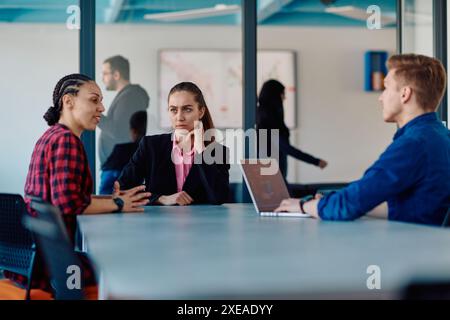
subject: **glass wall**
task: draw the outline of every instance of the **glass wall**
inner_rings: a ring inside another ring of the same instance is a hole
[[[415,53],[438,57],[440,53],[435,52],[435,45],[434,40],[438,32],[442,32],[441,31],[439,26],[435,31],[434,26],[434,20],[439,17],[433,17],[433,5],[438,5],[437,1],[419,0],[402,0],[402,27],[401,31],[402,41],[402,53]],[[442,121],[447,121],[444,111]],[[447,20],[449,11],[447,6]],[[442,107],[446,108],[446,103],[444,103]],[[440,10],[434,10],[437,12]]]
[[[0,94],[1,98],[0,117],[2,124],[0,128],[0,147],[2,155],[0,159],[0,192],[15,193],[23,194],[23,190],[29,163],[34,146],[37,140],[48,127],[42,116],[52,104],[52,93],[57,81],[66,74],[78,72],[79,68],[79,12],[78,1],[50,1],[28,0],[14,1],[0,0],[0,42],[2,46],[0,53],[0,69],[2,73],[0,80]]]
[[[111,171],[108,159],[115,145],[133,142],[133,138],[130,129],[130,117],[140,110],[145,110],[147,114],[146,135],[171,132],[172,128],[168,116],[168,106],[167,99],[169,91],[175,84],[185,81],[194,82],[203,92],[215,125],[221,129],[242,127],[242,95],[241,8],[240,1],[233,0],[225,1],[148,1],[96,1],[96,78],[103,91],[106,110],[105,116],[97,131],[97,186],[101,186],[101,171]],[[238,167],[232,166],[230,181],[241,181],[240,173]],[[101,193],[106,193],[111,184],[106,182],[107,187]],[[121,63],[123,67],[125,76],[120,74]],[[108,175],[104,175],[104,181],[108,182]]]
[[[402,53],[413,53],[422,54],[430,56],[433,56],[433,1],[427,0],[402,0]]]
[[[366,88],[366,80],[370,72],[365,60],[369,51],[383,52],[388,56],[396,52],[396,1],[340,1],[327,5],[320,1],[281,1],[259,0],[258,5],[258,92],[265,80],[272,79],[280,81],[284,86],[283,106],[285,123],[290,132],[289,139],[292,146],[315,157],[316,160],[304,157],[307,162],[288,157],[287,180],[293,184],[305,184],[347,182],[359,178],[367,167],[374,162],[389,143],[395,130],[394,126],[383,122],[378,99],[381,88]],[[323,170],[318,166],[320,158],[329,164]],[[377,61],[377,68],[383,69],[383,61]]]

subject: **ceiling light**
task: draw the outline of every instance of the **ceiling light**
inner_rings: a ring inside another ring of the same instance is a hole
[[[189,20],[208,17],[226,15],[238,13],[240,12],[241,8],[239,5],[231,5],[219,4],[214,7],[208,8],[197,9],[171,12],[154,14],[145,14],[143,19],[152,20],[156,20],[169,22],[172,21],[176,21]]]

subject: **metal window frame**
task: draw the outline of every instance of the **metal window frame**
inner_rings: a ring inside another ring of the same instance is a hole
[[[397,39],[397,54],[401,54],[403,50],[402,49],[402,40],[403,42],[402,34],[403,26],[402,28],[403,19],[402,14],[403,6],[402,4],[403,0],[397,0],[397,4],[396,9],[397,10],[396,15],[396,25],[397,31],[396,29]]]
[[[80,10],[80,21],[79,44],[79,63],[80,73],[84,74],[95,80],[95,1],[89,0],[79,0]],[[89,166],[90,166],[93,180],[93,192],[96,193],[96,138],[95,131],[84,131],[81,137],[87,155]]]
[[[256,0],[242,0],[242,36],[243,84],[242,88],[243,92],[243,119],[244,131],[255,128],[256,122],[257,90],[257,5]],[[250,194],[245,183],[243,181],[242,196],[243,202],[251,202]],[[250,150],[250,143],[244,137],[244,154],[245,158],[249,158],[251,153]]]
[[[446,0],[433,0],[433,47],[434,56],[442,62],[446,71],[448,70],[447,63],[448,63],[447,54],[448,54],[447,47],[447,5]],[[446,87],[444,95],[440,104],[437,112],[439,116],[441,121],[448,121],[448,91]]]

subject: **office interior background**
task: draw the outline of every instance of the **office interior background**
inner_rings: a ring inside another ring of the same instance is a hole
[[[359,178],[363,172],[389,144],[396,129],[395,125],[383,123],[377,91],[369,92],[364,89],[365,66],[364,55],[368,50],[387,51],[389,55],[399,52],[410,52],[434,55],[446,53],[446,21],[449,12],[436,10],[437,5],[446,10],[445,1],[415,0],[338,0],[334,1],[306,0],[260,0],[255,2],[256,10],[257,50],[288,50],[295,53],[295,82],[292,88],[295,110],[291,135],[291,143],[303,150],[327,160],[330,164],[325,170],[289,159],[288,182],[305,184],[312,183],[347,182]],[[35,143],[47,127],[42,117],[50,105],[53,87],[63,75],[80,71],[80,57],[89,54],[80,50],[80,36],[84,31],[66,25],[80,3],[73,0],[0,0],[0,69],[1,125],[0,192],[22,194],[31,154]],[[160,87],[161,66],[160,53],[169,49],[226,51],[233,50],[243,51],[246,46],[243,36],[244,20],[242,9],[245,0],[95,0],[94,4],[95,16],[95,45],[88,48],[95,53],[95,76],[104,94],[104,104],[107,109],[116,93],[106,90],[101,80],[101,65],[106,58],[120,53],[130,60],[131,82],[141,85],[150,95],[147,135],[168,131],[160,125],[160,113],[163,109],[161,92],[169,89]],[[383,24],[380,29],[371,30],[367,26],[367,7],[377,5],[380,9]],[[158,18],[158,14],[198,9],[211,8],[205,15],[168,19]],[[237,165],[232,165],[230,182],[241,182],[242,178]],[[246,83],[242,79],[242,93],[236,99],[241,102],[244,94],[258,94],[246,91]],[[96,160],[95,174],[98,188],[100,162]],[[218,14],[212,9],[228,8],[228,14]],[[241,80],[245,66],[241,63],[237,78]],[[88,149],[90,156],[98,157],[98,150],[93,151]]]

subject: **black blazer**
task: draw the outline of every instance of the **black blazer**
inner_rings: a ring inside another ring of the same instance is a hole
[[[171,158],[173,143],[172,138],[172,134],[162,134],[160,135],[147,136],[141,139],[138,149],[129,162],[122,171],[119,180],[122,189],[125,190],[145,183],[147,191],[152,193],[150,200],[150,204],[155,204],[158,198],[162,195],[170,195],[177,192],[177,186],[175,168]],[[205,151],[201,154],[196,154],[194,160],[198,160],[205,155],[210,155],[220,157],[222,163],[216,163],[208,164],[203,158],[200,164],[194,162],[183,186],[182,190],[188,193],[193,199],[195,204],[221,204],[227,201],[229,189],[229,169],[230,167],[228,159],[229,153],[227,148],[220,144],[214,142],[206,147]]]

